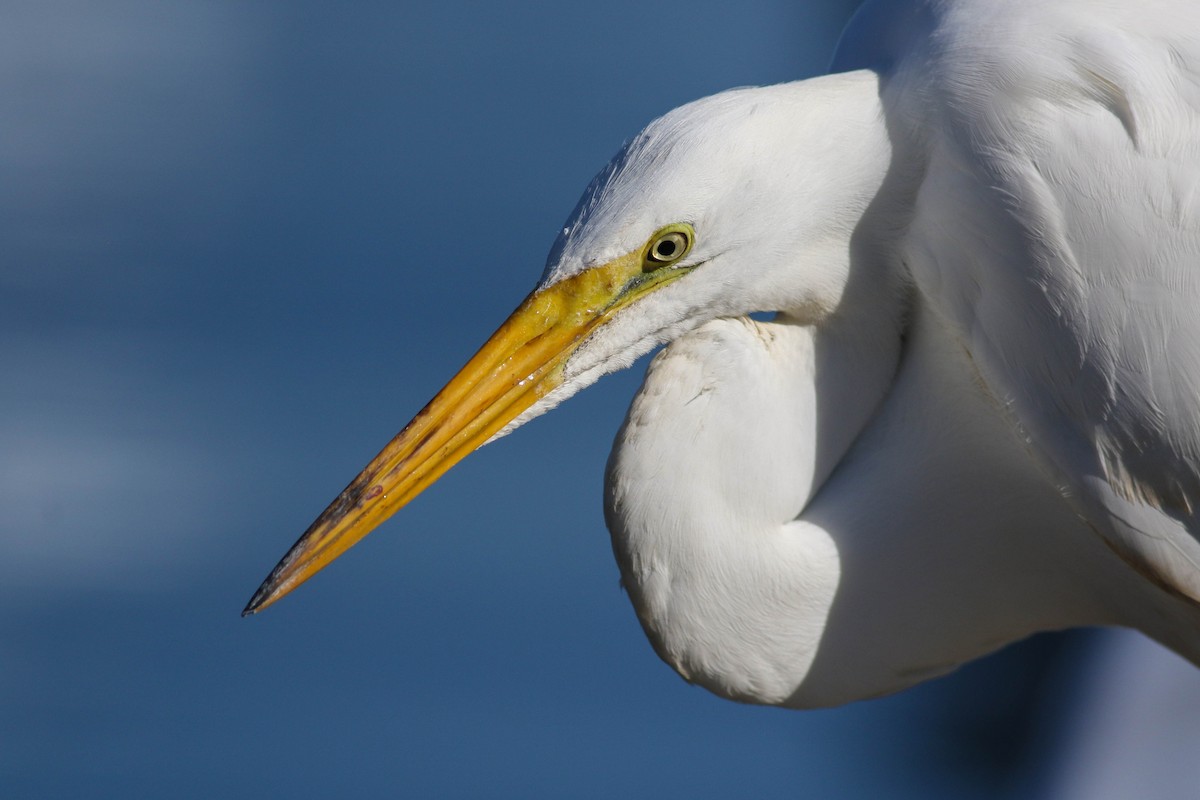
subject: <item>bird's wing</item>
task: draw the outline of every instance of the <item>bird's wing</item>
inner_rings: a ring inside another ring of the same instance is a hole
[[[1006,406],[1034,456],[1091,525],[1121,557],[1163,588],[1200,602],[1200,38],[1200,5],[1189,0],[1124,4],[1084,2],[964,2],[940,5],[936,29],[907,55],[885,91],[885,106],[898,127],[920,132],[919,152],[928,159],[904,253],[923,297],[953,326],[993,395]]]

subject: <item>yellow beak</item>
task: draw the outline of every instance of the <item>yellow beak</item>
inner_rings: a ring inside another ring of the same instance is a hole
[[[640,250],[530,294],[462,369],[370,463],[322,513],[272,571],[245,608],[243,616],[257,612],[279,600],[347,550],[533,404],[561,384],[564,363],[586,337],[631,301],[685,274],[688,269],[665,269],[644,273]]]

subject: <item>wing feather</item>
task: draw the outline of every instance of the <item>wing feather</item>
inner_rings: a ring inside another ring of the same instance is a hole
[[[1008,406],[1034,457],[1071,498],[1082,515],[1125,560],[1163,587],[1200,602],[1200,207],[1196,192],[1200,181],[1200,11],[1193,2],[1113,3],[972,2],[934,4],[940,17],[927,38],[911,46],[884,93],[889,115],[920,132],[922,156],[927,160],[905,256],[922,295],[957,331],[992,392]]]

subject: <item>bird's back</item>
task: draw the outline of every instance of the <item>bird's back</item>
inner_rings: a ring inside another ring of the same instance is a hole
[[[1200,332],[1200,217],[1200,37],[1200,8],[1191,3],[994,2],[918,3],[927,24],[906,42],[904,58],[891,65],[883,96],[890,127],[925,164],[913,222],[906,241],[906,260],[923,297],[955,330],[995,396],[1008,407],[1036,458],[1108,543],[1146,577],[1168,590],[1200,602]]]

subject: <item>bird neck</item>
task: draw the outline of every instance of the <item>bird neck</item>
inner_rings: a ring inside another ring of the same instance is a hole
[[[606,514],[623,583],[658,654],[684,676],[726,697],[757,702],[786,703],[818,649],[824,614],[837,587],[837,554],[826,538],[799,539],[781,534],[816,494],[881,400],[895,367],[900,335],[855,334],[840,323],[822,329],[798,324],[784,314],[769,324],[744,318],[714,320],[673,343],[656,358],[616,440],[607,475]]]
[[[892,376],[891,354],[877,340],[795,324],[786,319],[768,324],[746,319],[717,319],[672,344],[654,360],[608,463],[606,511],[624,586],[657,653],[686,678],[732,699],[801,707],[826,706],[897,691],[1036,631],[1086,624],[1135,624],[1162,612],[1161,599],[1090,532],[1056,490],[1037,473],[996,403],[976,381],[969,358],[942,328],[927,320],[914,327],[893,386],[881,406],[879,382],[863,380],[862,373]]]

